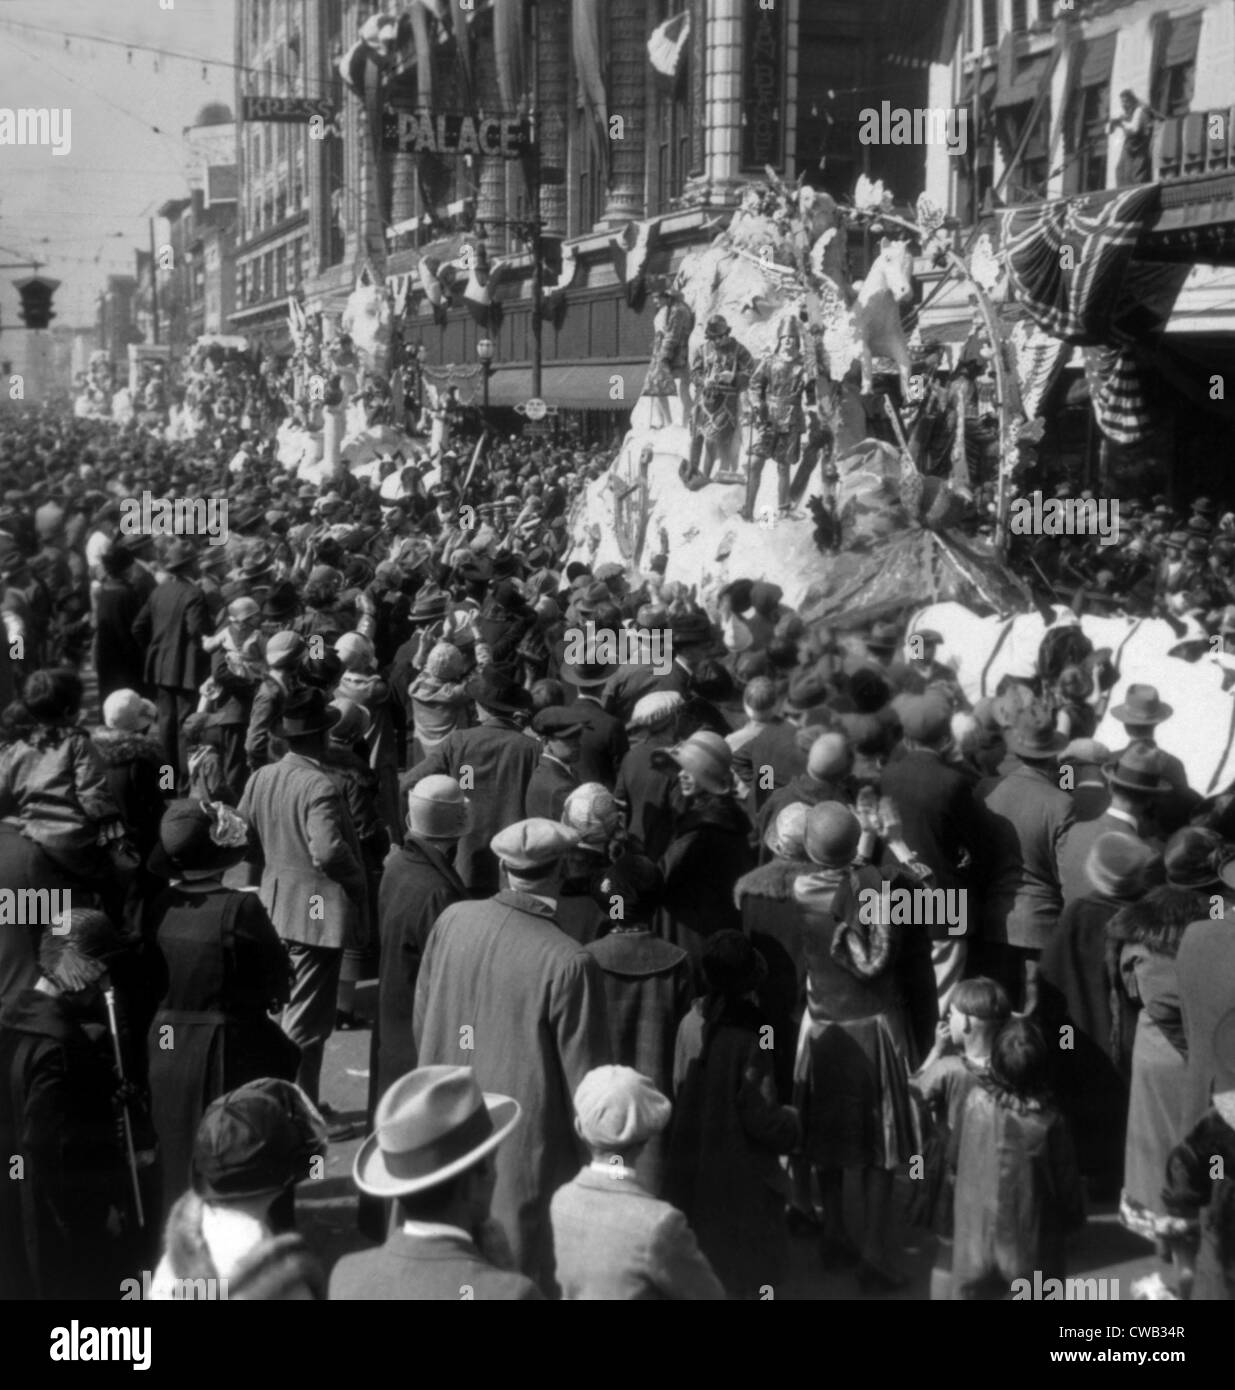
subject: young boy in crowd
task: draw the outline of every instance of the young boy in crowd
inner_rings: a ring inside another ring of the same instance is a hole
[[[991,1053],[995,1038],[1010,1016],[1010,1001],[1002,986],[987,977],[961,981],[953,991],[947,1017],[938,1026],[935,1045],[909,1083],[927,1111],[931,1133],[925,1149],[924,1200],[917,1205],[921,1217],[939,1237],[931,1277],[931,1300],[950,1299],[953,1246],[953,1207],[961,1118],[967,1097],[976,1085],[989,1078]]]

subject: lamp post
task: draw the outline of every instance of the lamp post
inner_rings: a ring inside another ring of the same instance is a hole
[[[494,356],[495,349],[492,340],[486,337],[479,340],[476,346],[476,354],[482,369],[483,395],[483,411],[487,425],[490,405],[490,391],[489,384],[493,369],[491,364]]]

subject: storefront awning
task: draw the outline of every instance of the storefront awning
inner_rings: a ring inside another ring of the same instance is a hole
[[[1022,63],[1014,65],[1006,81],[1001,78],[995,101],[995,107],[1003,109],[1033,102],[1037,99],[1044,79],[1053,66],[1052,54],[1044,53],[1033,57]]]

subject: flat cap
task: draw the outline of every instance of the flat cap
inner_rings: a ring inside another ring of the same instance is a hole
[[[501,831],[490,840],[490,848],[504,866],[517,872],[542,867],[557,861],[577,845],[579,838],[576,832],[547,818],[531,818],[516,822]]]

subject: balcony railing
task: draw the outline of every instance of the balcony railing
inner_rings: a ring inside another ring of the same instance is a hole
[[[1173,178],[1235,169],[1235,106],[1226,108],[1192,113],[1165,119],[1159,135],[1156,174],[1158,179]]]

